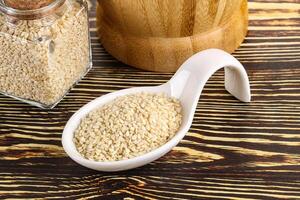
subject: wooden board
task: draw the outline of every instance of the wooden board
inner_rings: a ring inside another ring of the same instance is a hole
[[[81,198],[92,199],[212,199],[300,199],[300,45],[300,0],[250,0],[249,4],[250,10],[250,30],[245,42],[234,54],[247,68],[252,86],[253,102],[247,105],[236,100],[225,91],[223,85],[223,72],[219,72],[210,79],[199,102],[192,128],[179,146],[161,159],[146,166],[131,171],[116,173],[101,173],[79,166],[66,156],[61,145],[61,133],[68,118],[81,106],[97,97],[112,91],[134,86],[157,85],[163,83],[171,77],[172,73],[153,73],[135,69],[118,62],[104,51],[97,38],[95,28],[91,29],[94,55],[94,68],[55,109],[48,112],[0,95],[0,199],[10,198],[14,199],[39,198],[58,199],[62,198],[73,199]],[[93,28],[95,26],[95,13],[93,8],[90,20]]]

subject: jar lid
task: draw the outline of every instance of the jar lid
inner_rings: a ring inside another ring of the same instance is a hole
[[[0,0],[0,11],[13,18],[20,19],[29,20],[41,18],[50,14],[54,12],[56,9],[61,7],[66,1],[67,0]]]
[[[4,0],[4,3],[8,6],[14,9],[23,10],[33,10],[37,9],[50,5],[54,0]]]

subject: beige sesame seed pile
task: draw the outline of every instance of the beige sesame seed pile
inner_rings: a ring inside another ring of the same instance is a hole
[[[179,128],[182,120],[181,107],[179,100],[169,97],[164,94],[138,93],[120,97],[109,103],[89,113],[81,122],[78,128],[75,132],[73,140],[78,151],[81,155],[90,160],[101,161],[117,161],[132,158],[149,152],[161,146],[167,142],[175,135]]]
[[[73,85],[85,74],[89,67],[90,58],[89,49],[89,38],[87,13],[79,2],[75,0],[67,0],[66,4],[54,14],[48,15],[39,19],[29,20],[14,20],[0,12],[0,92],[27,100],[34,101],[46,106],[50,106],[58,102]]]

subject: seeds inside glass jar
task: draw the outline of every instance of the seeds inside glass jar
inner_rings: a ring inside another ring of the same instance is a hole
[[[41,107],[48,108],[52,107],[62,99],[62,98],[76,82],[82,78],[91,66],[91,60],[89,38],[87,5],[85,0],[50,0],[55,3],[37,10],[15,10],[13,16],[4,11],[10,9],[0,0],[0,86],[0,93],[12,96]],[[19,4],[28,0],[17,1],[13,0],[5,0],[13,5],[19,2]],[[44,4],[37,4],[40,6],[49,3],[49,0],[43,0]]]
[[[179,128],[182,120],[181,107],[179,100],[169,97],[166,94],[138,93],[120,97],[109,103],[89,113],[81,122],[74,135],[73,141],[79,153],[86,158],[90,160],[101,161],[115,161],[127,159],[142,155],[151,151],[161,146],[167,142],[175,135]]]

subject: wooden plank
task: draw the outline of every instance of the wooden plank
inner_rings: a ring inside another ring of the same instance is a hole
[[[187,135],[175,149],[162,158],[146,166],[130,171],[114,173],[101,173],[79,166],[66,156],[61,145],[61,134],[65,124],[71,115],[83,105],[97,97],[110,92],[135,86],[154,86],[165,82],[171,77],[172,73],[161,73],[147,72],[129,67],[117,61],[105,52],[97,37],[95,26],[95,1],[90,2],[93,6],[91,12],[92,37],[94,61],[94,68],[70,93],[57,107],[49,111],[41,110],[7,97],[0,95],[0,199],[28,199],[59,199],[63,198],[78,199],[190,199],[300,199],[300,28],[300,0],[250,0],[250,31],[245,41],[234,54],[245,66],[249,74],[254,101],[247,105],[236,100],[223,89],[223,71],[217,72],[208,82],[199,102],[192,127]]]

